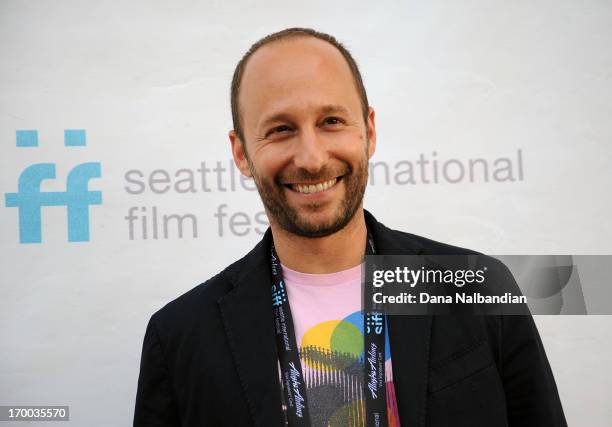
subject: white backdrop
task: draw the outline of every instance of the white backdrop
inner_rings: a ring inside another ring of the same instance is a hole
[[[71,426],[126,426],[131,424],[142,341],[148,317],[167,302],[200,283],[249,250],[264,230],[261,204],[250,181],[243,182],[231,166],[227,130],[231,127],[229,84],[234,66],[252,42],[268,33],[291,26],[308,26],[333,34],[352,51],[362,69],[371,104],[377,111],[378,144],[365,204],[387,226],[492,254],[612,254],[612,206],[610,195],[612,148],[612,3],[608,1],[446,1],[308,2],[132,1],[3,1],[0,5],[0,185],[2,194],[17,192],[20,173],[31,164],[54,163],[57,178],[42,181],[42,192],[65,192],[68,173],[77,165],[91,162],[100,164],[101,176],[90,180],[89,191],[101,191],[102,204],[89,206],[89,241],[69,241],[66,206],[42,206],[41,243],[20,243],[18,208],[1,203],[0,404],[70,405]],[[612,318],[603,316],[536,317],[555,374],[570,426],[612,426],[610,358]],[[84,129],[86,146],[64,146],[64,130]],[[17,147],[17,130],[37,130],[38,146]],[[178,216],[182,217],[183,235],[178,237]],[[440,176],[434,182],[434,160]]]

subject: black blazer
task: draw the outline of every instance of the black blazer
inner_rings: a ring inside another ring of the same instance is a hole
[[[217,275],[166,305],[151,317],[144,338],[133,425],[143,427],[166,426],[281,426],[283,421],[273,317],[270,302],[269,249],[271,234],[270,229],[252,251]],[[406,427],[443,426],[462,427],[543,426],[567,426],[554,379],[532,316],[390,316],[388,320],[389,336],[393,362],[393,377],[401,424]],[[474,252],[387,228],[366,211],[366,218],[379,254],[466,254]]]

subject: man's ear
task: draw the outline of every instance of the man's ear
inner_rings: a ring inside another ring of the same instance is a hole
[[[237,167],[243,175],[248,177],[252,177],[249,165],[247,159],[247,155],[242,141],[238,137],[235,130],[230,130],[228,135],[231,143],[231,148],[234,161]]]
[[[368,107],[368,117],[366,125],[368,126],[366,130],[369,142],[368,153],[368,158],[372,157],[375,151],[376,147],[376,139],[375,116],[375,112],[372,107]]]

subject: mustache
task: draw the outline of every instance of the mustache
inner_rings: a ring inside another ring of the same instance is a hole
[[[337,177],[345,175],[353,171],[349,165],[344,165],[343,167],[335,168],[325,167],[316,173],[311,173],[304,169],[298,169],[294,171],[283,172],[282,174],[277,177],[277,183],[281,185],[290,183],[327,181]]]

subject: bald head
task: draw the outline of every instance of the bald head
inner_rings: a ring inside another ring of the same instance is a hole
[[[250,120],[248,103],[255,98],[255,109],[266,92],[269,96],[275,94],[277,98],[296,101],[308,101],[302,98],[294,98],[298,95],[296,88],[306,89],[316,83],[317,77],[332,72],[327,83],[332,83],[340,89],[352,88],[351,97],[357,97],[364,124],[367,120],[368,110],[367,95],[356,63],[346,48],[330,35],[305,28],[290,28],[267,36],[253,44],[238,64],[233,75],[231,90],[231,102],[233,126],[237,136],[241,142],[245,143],[245,120]]]

